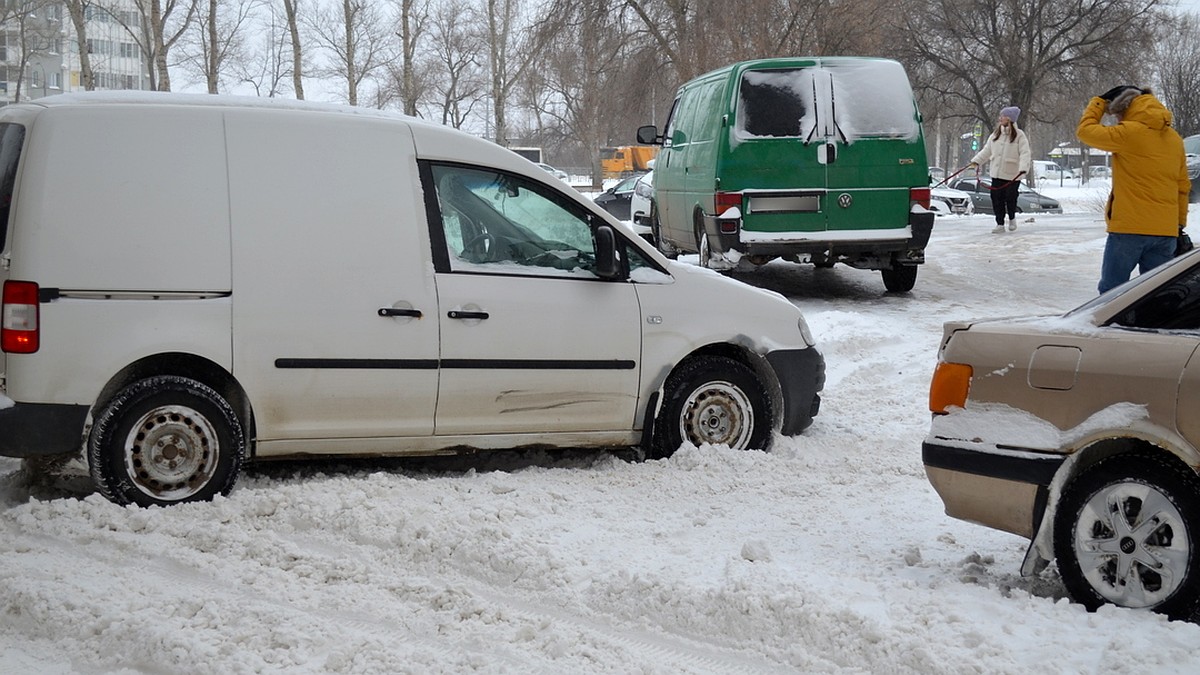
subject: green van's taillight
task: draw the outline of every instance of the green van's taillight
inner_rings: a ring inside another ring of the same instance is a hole
[[[738,232],[740,221],[740,215],[736,218],[732,218],[726,219],[721,217],[730,209],[737,208],[740,214],[742,207],[742,200],[743,196],[741,192],[716,192],[715,197],[715,215],[717,216],[719,229],[722,234],[734,234]]]
[[[924,209],[930,209],[931,189],[928,187],[922,187],[918,188],[910,188],[910,203],[920,204]]]

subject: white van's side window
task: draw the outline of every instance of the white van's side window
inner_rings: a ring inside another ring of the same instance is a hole
[[[12,201],[17,169],[24,141],[24,127],[17,124],[8,123],[0,125],[0,252],[5,249],[7,238],[7,229]]]
[[[493,170],[434,164],[431,169],[450,270],[535,275],[594,277],[595,249],[591,228],[585,215],[570,208],[568,202],[546,186],[524,177]]]

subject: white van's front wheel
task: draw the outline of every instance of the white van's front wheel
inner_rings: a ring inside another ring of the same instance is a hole
[[[227,494],[235,482],[245,456],[245,436],[241,422],[228,402],[213,389],[197,381],[178,376],[156,376],[135,382],[119,392],[97,417],[89,441],[88,454],[91,474],[103,494],[115,503],[145,506],[211,500],[216,494]]]
[[[775,421],[775,413],[763,382],[751,368],[731,358],[719,356],[701,356],[684,363],[668,378],[664,388],[664,402],[656,422],[654,457],[668,457],[686,441],[695,445],[725,445],[733,449],[766,449]]]

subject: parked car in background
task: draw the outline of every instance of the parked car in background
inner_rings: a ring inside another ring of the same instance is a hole
[[[1111,168],[1107,166],[1100,165],[1098,166],[1088,166],[1088,172],[1089,178],[1094,179],[1100,178],[1101,179],[1110,179],[1112,175]]]
[[[928,479],[943,500],[947,515],[1031,539],[1021,572],[1034,575],[1054,560],[1071,598],[1092,610],[1105,603],[1152,610],[1176,618],[1192,618],[1200,605],[1200,419],[1195,413],[1200,400],[1200,256],[1194,252],[1137,277],[1063,316],[946,323],[929,397],[933,420],[922,449]]]
[[[656,216],[653,204],[654,195],[653,178],[653,169],[638,178],[635,182],[634,190],[630,203],[630,215],[634,231],[652,244],[656,244],[654,236],[651,219]]]
[[[595,203],[620,220],[631,221],[631,202],[639,175],[622,179],[604,192],[594,198]]]
[[[557,178],[565,182],[569,182],[569,176],[566,172],[544,163],[538,163],[536,165]]]
[[[971,215],[975,211],[973,202],[969,194],[960,190],[946,187],[932,187],[931,192],[931,209],[938,215]]]
[[[993,214],[991,199],[991,177],[985,176],[977,179],[973,176],[968,178],[960,178],[952,181],[950,187],[968,193],[974,205],[975,212]],[[1061,204],[1056,200],[1045,196],[1029,188],[1026,184],[1022,183],[1019,188],[1017,208],[1018,213],[1062,213]]]
[[[932,185],[940,184],[946,177],[946,172],[945,168],[934,166],[929,167],[930,183]]]
[[[1035,181],[1039,183],[1042,181],[1053,181],[1057,182],[1074,178],[1074,175],[1072,171],[1061,166],[1055,162],[1046,160],[1033,160],[1033,165]]]
[[[1200,185],[1197,184],[1200,179],[1200,134],[1185,137],[1184,142],[1188,172],[1191,183],[1191,189],[1189,197],[1189,201],[1193,203],[1200,201]]]

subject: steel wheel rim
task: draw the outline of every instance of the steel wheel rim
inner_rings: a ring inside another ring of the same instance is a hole
[[[1092,495],[1084,505],[1075,526],[1074,546],[1081,572],[1092,588],[1107,601],[1123,607],[1144,608],[1157,606],[1175,593],[1187,579],[1191,545],[1183,517],[1178,508],[1158,489],[1142,483],[1122,482],[1106,486]]]
[[[680,436],[697,446],[704,444],[718,445],[723,444],[733,449],[746,449],[754,426],[753,408],[747,395],[738,387],[728,382],[711,382],[693,391],[684,403],[680,417]]]
[[[170,501],[178,501],[195,495],[207,485],[216,473],[219,441],[215,429],[205,416],[186,406],[171,405],[156,407],[142,415],[130,430],[123,445],[126,472],[137,489],[152,498]]]

